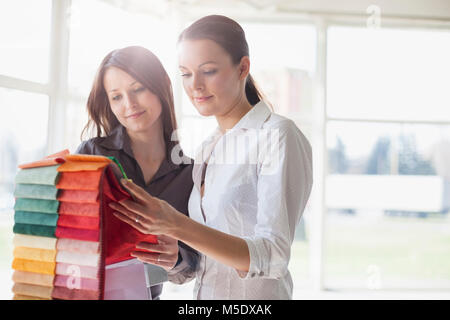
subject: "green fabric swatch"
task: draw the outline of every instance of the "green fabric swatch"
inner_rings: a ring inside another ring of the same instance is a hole
[[[55,214],[53,214],[34,212],[20,211],[16,211],[14,215],[14,219],[15,223],[22,224],[37,225],[52,226],[56,227],[59,215]]]
[[[22,224],[16,223],[13,228],[13,232],[17,234],[24,234],[40,236],[55,238],[56,238],[55,233],[56,227],[48,226],[34,225],[26,224]]]
[[[18,172],[15,180],[16,184],[22,183],[23,184],[35,184],[52,185],[56,185],[58,181],[59,176],[59,172],[57,172],[57,168],[61,165],[56,165],[52,166],[38,167],[35,168],[23,169]]]
[[[28,211],[46,213],[51,213],[58,214],[59,202],[60,201],[54,200],[30,199],[16,198],[14,209],[16,211]]]
[[[17,184],[15,187],[14,196],[17,198],[26,198],[39,199],[56,200],[58,191],[55,186],[51,185],[31,184]]]

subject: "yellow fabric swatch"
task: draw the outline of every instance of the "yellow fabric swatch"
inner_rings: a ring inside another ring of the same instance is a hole
[[[48,298],[44,298],[29,296],[19,294],[15,294],[13,298],[13,300],[52,300]]]
[[[19,234],[14,234],[13,243],[14,246],[17,247],[39,248],[42,249],[55,250],[56,248],[56,244],[57,240],[56,238],[52,238],[39,236]]]
[[[38,261],[49,262],[55,262],[56,254],[56,250],[41,249],[37,248],[20,247],[16,247],[13,254],[15,259],[16,258]]]
[[[15,270],[38,273],[54,275],[55,273],[56,262],[50,262],[36,261],[17,258],[15,258],[12,264],[12,268]]]
[[[15,270],[13,274],[12,280],[17,283],[22,283],[38,285],[52,287],[55,275],[53,275],[36,273],[34,272],[28,272]]]
[[[43,298],[51,299],[52,298],[51,294],[52,294],[53,287],[47,287],[35,285],[18,283],[15,283],[12,290],[14,294],[29,296]]]

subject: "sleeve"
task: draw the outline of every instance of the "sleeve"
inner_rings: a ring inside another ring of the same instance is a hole
[[[306,138],[291,120],[285,120],[279,128],[271,129],[269,142],[266,147],[262,148],[258,171],[257,194],[257,222],[252,236],[243,237],[247,244],[250,256],[249,272],[236,271],[242,279],[261,278],[280,279],[287,273],[291,247],[294,237],[296,227],[302,215],[312,189],[312,152],[310,144]]]
[[[179,284],[183,284],[188,282],[195,278],[199,263],[200,256],[198,252],[187,245],[180,241],[179,242],[179,258],[176,265],[172,270],[168,271],[168,280],[174,283]]]
[[[75,152],[75,154],[95,154],[93,149],[94,146],[92,140],[86,140],[88,141],[83,141],[78,147]]]

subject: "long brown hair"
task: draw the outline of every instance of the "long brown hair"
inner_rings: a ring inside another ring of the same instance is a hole
[[[168,151],[179,141],[172,141],[172,135],[177,126],[174,108],[173,90],[170,79],[159,59],[149,50],[139,46],[130,46],[124,48],[115,50],[109,53],[102,61],[97,71],[92,88],[87,101],[87,108],[89,119],[81,134],[82,140],[85,132],[92,130],[96,131],[96,137],[108,136],[119,123],[116,117],[112,112],[103,82],[105,72],[108,68],[113,66],[121,69],[126,72],[138,81],[160,99],[162,108],[162,119],[165,143]]]
[[[244,30],[242,28],[237,22],[225,16],[219,15],[210,15],[199,19],[183,30],[178,39],[178,43],[184,40],[195,40],[206,39],[214,41],[224,49],[231,57],[234,64],[238,64],[243,56],[249,56],[249,49]],[[250,73],[247,77],[245,87],[245,91],[247,99],[252,106],[265,98],[260,89],[259,89]]]

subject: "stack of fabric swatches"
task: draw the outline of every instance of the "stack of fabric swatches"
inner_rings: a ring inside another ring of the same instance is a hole
[[[134,250],[137,243],[143,241],[157,243],[156,236],[143,234],[113,216],[108,203],[132,198],[118,183],[119,177],[111,159],[104,156],[72,155],[66,150],[41,160],[19,166],[20,170],[16,176],[15,197],[14,234],[13,287],[14,299],[36,299],[95,300],[104,298],[105,276],[105,265],[131,259],[130,252]]]

